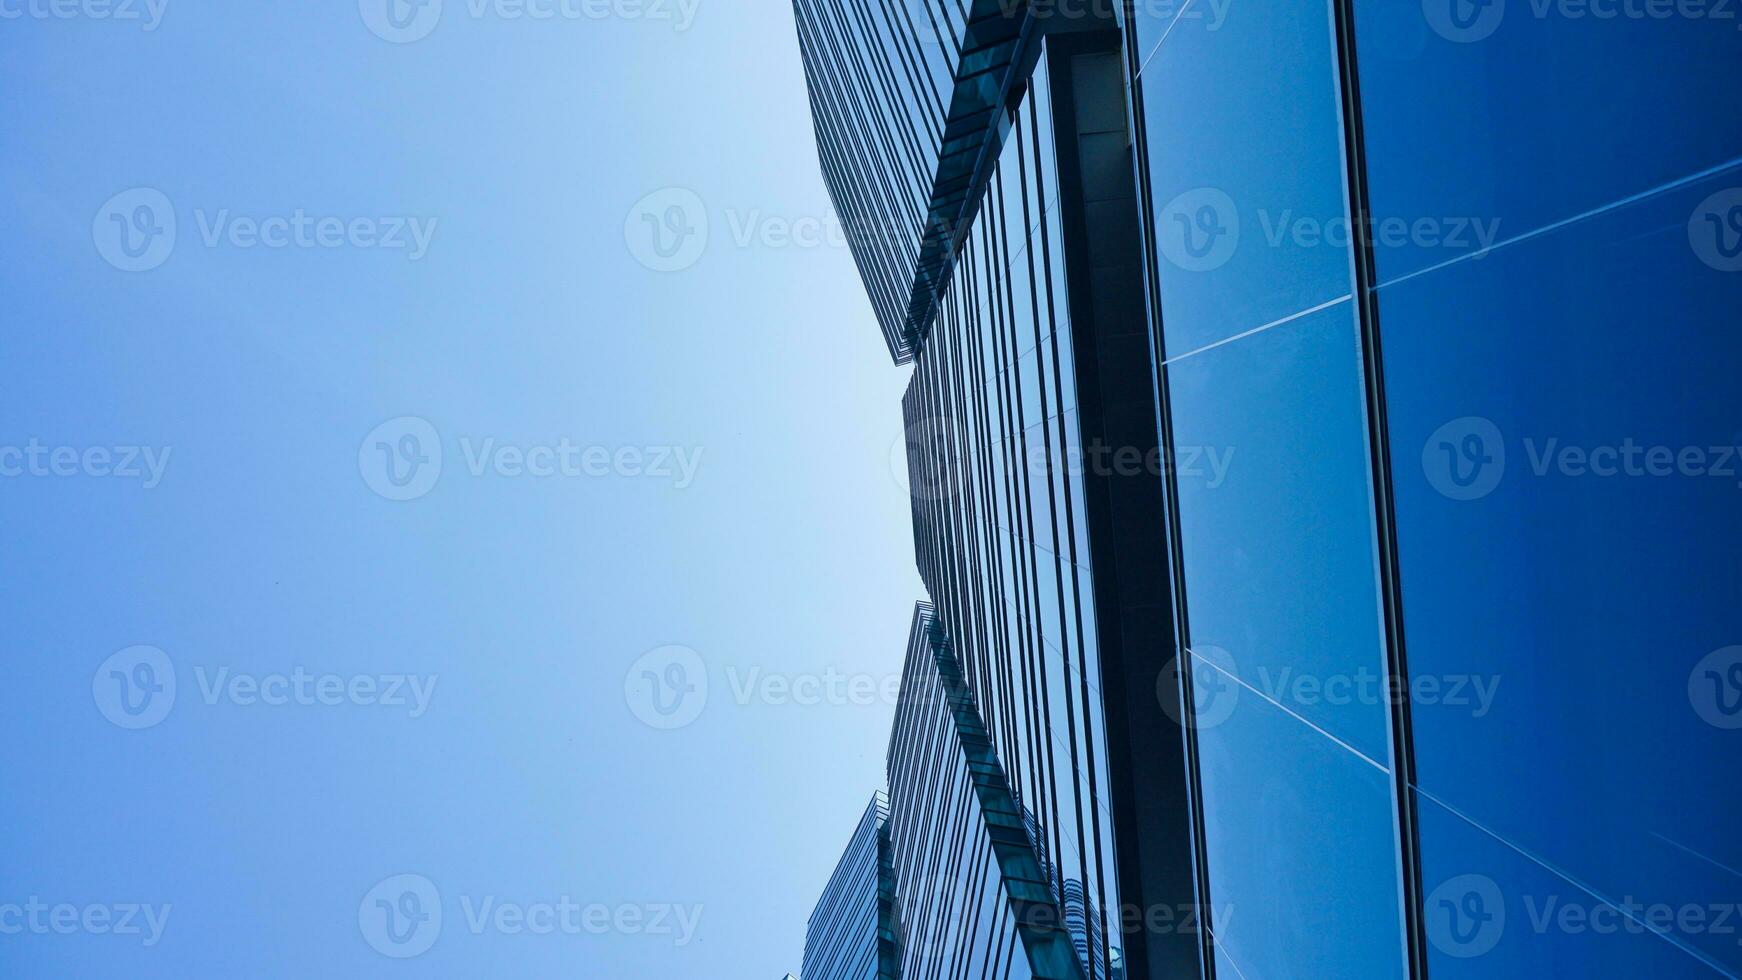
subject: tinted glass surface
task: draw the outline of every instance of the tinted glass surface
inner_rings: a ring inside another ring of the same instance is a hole
[[[1391,812],[1391,777],[1387,771],[1330,739],[1249,689],[1229,687],[1208,658],[1199,658],[1195,672],[1209,713],[1199,735],[1216,940],[1238,969],[1225,977],[1308,978],[1381,978],[1403,976],[1402,942]]]
[[[1182,19],[1144,64],[1141,79],[1167,354],[1180,355],[1348,295],[1350,270],[1336,76],[1327,3],[1322,0],[1255,0],[1224,5],[1219,19]]]
[[[1713,196],[1742,203],[1734,173],[1615,209],[1567,228],[1381,290],[1405,610],[1412,672],[1487,684],[1493,698],[1416,704],[1415,737],[1420,786],[1513,845],[1609,899],[1710,907],[1742,901],[1742,854],[1734,830],[1742,788],[1733,775],[1742,756],[1742,569],[1735,546],[1742,537],[1742,396],[1736,311],[1742,308],[1742,273],[1721,270]],[[1668,930],[1683,944],[1738,970],[1742,963],[1736,940],[1677,927]],[[1423,853],[1444,845],[1427,837]]]
[[[1177,443],[1182,461],[1178,488],[1193,647],[1218,647],[1236,675],[1383,765],[1389,765],[1387,715],[1381,687],[1384,674],[1357,338],[1350,304],[1344,304],[1168,365]],[[1185,465],[1194,454],[1202,454],[1195,474]]]
[[[1349,303],[1172,363],[1168,370],[1181,463],[1179,505],[1192,642],[1211,901],[1221,940],[1245,976],[1390,976],[1402,969],[1401,922],[1390,784],[1387,715],[1356,334]],[[1194,476],[1185,461],[1200,449],[1206,461]]]
[[[1479,4],[1466,0],[1356,0],[1357,29],[1372,203],[1378,217],[1446,224],[1465,218],[1498,225],[1500,239],[1515,237],[1742,157],[1742,10],[1727,2],[1516,0]],[[1472,250],[1412,235],[1379,243],[1377,259],[1383,282]]]

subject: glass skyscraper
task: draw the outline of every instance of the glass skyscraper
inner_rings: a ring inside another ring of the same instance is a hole
[[[892,980],[900,975],[895,942],[893,901],[894,897],[893,867],[888,827],[889,807],[887,796],[878,791],[867,808],[808,923],[801,973],[806,980]]]
[[[889,751],[890,841],[896,858],[897,935],[902,977],[928,976],[1025,980],[1079,980],[1087,975],[1078,956],[1087,944],[1078,944],[1052,890],[1055,871],[1044,865],[972,692],[967,688],[953,644],[929,606],[916,609],[902,681],[903,695]]]
[[[1022,839],[1016,881],[1036,886],[1083,977],[1698,977],[1742,974],[1742,560],[1742,337],[1742,15],[1715,4],[1468,0],[1135,0],[1125,3],[940,0],[795,0],[823,168],[895,360],[914,364],[905,413],[928,656],[910,654],[889,768],[898,937],[993,952],[1018,948],[1002,912],[937,924],[933,906],[995,908],[996,880],[939,865],[934,840],[979,825],[936,801],[964,797],[976,762],[947,773],[943,715],[924,702],[957,679],[1011,808],[981,807],[980,822]],[[1002,976],[1008,956],[948,972],[904,949],[900,961],[923,976]]]

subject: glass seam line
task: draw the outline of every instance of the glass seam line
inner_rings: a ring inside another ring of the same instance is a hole
[[[1222,940],[1215,930],[1206,925],[1205,930],[1209,933],[1214,949],[1219,950],[1241,980],[1247,980],[1236,959],[1224,940]]]
[[[1233,674],[1194,651],[1190,651],[1194,660],[1202,662],[1254,694],[1346,750],[1381,773],[1389,777],[1391,773],[1390,769],[1374,760],[1351,745]]]
[[[1133,77],[1137,78],[1142,76],[1148,65],[1159,52],[1162,46],[1196,0],[1185,0],[1173,19],[1169,22],[1161,37],[1151,47],[1148,53],[1142,57],[1142,61]],[[1137,33],[1134,28],[1133,35]]]
[[[1742,878],[1742,872],[1654,831],[1650,835],[1679,850],[1737,877]]]
[[[1737,977],[1702,951],[1687,945],[1671,933],[1659,930],[1630,914],[1620,905],[1589,886],[1466,815],[1418,785],[1413,785],[1411,789],[1461,820],[1553,875],[1607,906],[1614,908],[1625,918],[1724,976],[1736,980]]]
[[[1483,257],[1507,247],[1521,243],[1646,200],[1675,191],[1742,166],[1742,157],[1737,157],[1709,168],[1560,220],[1539,228],[1496,243],[1485,249],[1460,255],[1428,267],[1393,278],[1374,286],[1375,292],[1460,263]]]
[[[1232,336],[1227,337],[1179,355],[1167,358],[1160,363],[1162,367],[1170,366],[1186,359],[1286,324],[1325,310],[1329,309],[1353,299],[1353,293],[1344,295]]]

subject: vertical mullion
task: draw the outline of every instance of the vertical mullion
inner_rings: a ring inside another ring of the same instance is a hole
[[[1391,762],[1403,922],[1405,965],[1410,976],[1422,980],[1428,975],[1422,907],[1423,895],[1415,785],[1412,715],[1404,627],[1375,261],[1372,238],[1371,208],[1356,46],[1354,0],[1331,0],[1331,26],[1338,64],[1347,209],[1355,233],[1351,237],[1352,288],[1361,339],[1375,529],[1379,567],[1379,583],[1392,696],[1388,698],[1391,733]]]
[[[1157,432],[1163,471],[1163,503],[1169,587],[1172,595],[1176,673],[1181,697],[1180,712],[1194,856],[1200,965],[1203,980],[1217,980],[1214,907],[1208,863],[1208,848],[1194,687],[1195,667],[1193,659],[1178,482],[1170,379],[1164,330],[1165,316],[1159,279],[1160,257],[1157,247],[1142,76],[1142,57],[1132,4],[1126,3],[1126,41],[1129,88],[1128,110],[1133,143],[1147,288],[1151,358],[1156,382]]]

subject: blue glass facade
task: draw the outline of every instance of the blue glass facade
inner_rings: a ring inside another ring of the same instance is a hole
[[[879,791],[869,804],[808,922],[801,975],[808,980],[893,980],[900,975],[895,941],[894,904],[894,876],[888,826],[889,808],[887,796]]]
[[[918,563],[935,607],[932,624],[983,729],[1044,890],[1085,977],[1735,976],[1742,972],[1742,852],[1734,835],[1742,757],[1741,389],[1742,229],[1742,15],[1712,3],[1466,0],[1131,0],[1107,33],[1090,4],[1001,4],[1019,39],[985,74],[989,121],[946,110],[920,256],[949,212],[948,261],[912,265],[896,358],[915,363],[905,408]],[[898,909],[938,868],[933,834],[977,825],[935,799],[965,799],[969,771],[917,793],[919,735],[947,725],[904,702],[890,761]],[[985,915],[914,927],[934,947],[947,935],[985,952],[1017,948],[993,904],[992,852],[971,850],[980,874],[944,904]],[[981,4],[963,2],[952,64],[961,96]],[[1176,902],[1209,928],[1157,927],[1156,909]],[[1158,463],[1109,475],[1103,451]],[[972,166],[951,165],[951,145],[977,148]],[[824,162],[837,199],[853,188]]]
[[[1034,815],[1030,824],[1054,871],[1049,882],[1062,904],[1067,882],[1086,896],[1095,935],[1108,935],[1100,915],[1121,905],[1111,867],[1111,826],[1082,472],[1070,464],[1079,432],[1065,280],[1049,92],[1041,78],[1019,107],[983,209],[959,260],[938,319],[919,354],[906,403],[920,569],[982,709],[1019,804]],[[1100,942],[1084,965],[1100,977],[1118,949]]]
[[[1165,565],[1140,543],[1160,530],[1117,512],[1122,502],[1148,514],[1162,495],[1141,292],[1141,248],[1116,25],[1109,16],[1069,16],[1008,1],[970,4],[953,62],[958,68],[931,204],[906,322],[891,352],[915,367],[904,403],[918,564],[933,601],[924,618],[948,655],[945,669],[912,652],[890,759],[891,821],[904,965],[938,976],[997,976],[1034,966],[1039,947],[1022,930],[1049,923],[1060,939],[1046,956],[1069,960],[1071,975],[1096,978],[1135,976],[1128,967],[1147,947],[1121,919],[1171,874],[1179,906],[1190,905],[1189,844],[1183,829],[1146,859],[1166,873],[1146,877],[1136,831],[1165,817],[1137,814],[1137,793],[1112,781],[1137,752],[1154,757],[1166,740],[1139,739],[1124,724],[1126,698],[1105,696],[1108,679],[1141,678],[1132,688],[1145,723],[1155,712],[1153,659],[1166,609],[1159,589]],[[818,119],[826,176],[837,201],[867,192],[852,168],[830,168],[828,119]],[[959,684],[973,721],[925,713],[938,684]],[[937,857],[933,834],[974,845],[967,867]],[[1117,477],[1100,460],[1115,450],[1136,455],[1135,472]],[[1012,919],[998,898],[1014,879],[1027,912]],[[941,828],[937,794],[966,809]],[[998,802],[988,802],[981,765],[996,765]],[[1136,550],[1121,556],[1111,543],[1123,529]],[[1183,797],[1184,764],[1173,754],[1177,799]],[[953,732],[941,749],[926,733]],[[800,18],[824,19],[801,1]],[[1040,976],[1067,975],[1057,963]],[[874,306],[880,285],[867,278]]]
[[[1077,956],[1081,946],[1068,930],[1068,919],[1054,898],[1031,834],[1031,821],[1017,803],[972,691],[966,686],[950,640],[928,607],[916,610],[903,676],[903,696],[889,752],[892,845],[897,858],[898,931],[902,977],[958,977],[964,980],[1079,980],[1085,976]]]
[[[884,0],[874,15],[868,5],[840,0],[794,0],[822,167],[838,213],[849,232],[852,250],[885,333],[898,356],[906,351],[906,320],[960,55],[966,12],[959,0]]]
[[[1727,827],[1742,800],[1735,781],[1712,778],[1742,758],[1725,706],[1736,630],[1736,481],[1705,475],[1737,433],[1735,317],[1742,281],[1724,257],[1741,246],[1742,132],[1736,109],[1742,50],[1736,19],[1705,5],[1262,0],[1205,13],[1137,4],[1127,12],[1128,63],[1145,200],[1159,405],[1174,443],[1238,446],[1229,479],[1213,490],[1181,479],[1169,495],[1178,529],[1179,621],[1189,679],[1214,962],[1243,976],[1712,976],[1742,971],[1742,931],[1715,924],[1742,911],[1742,854]]]

